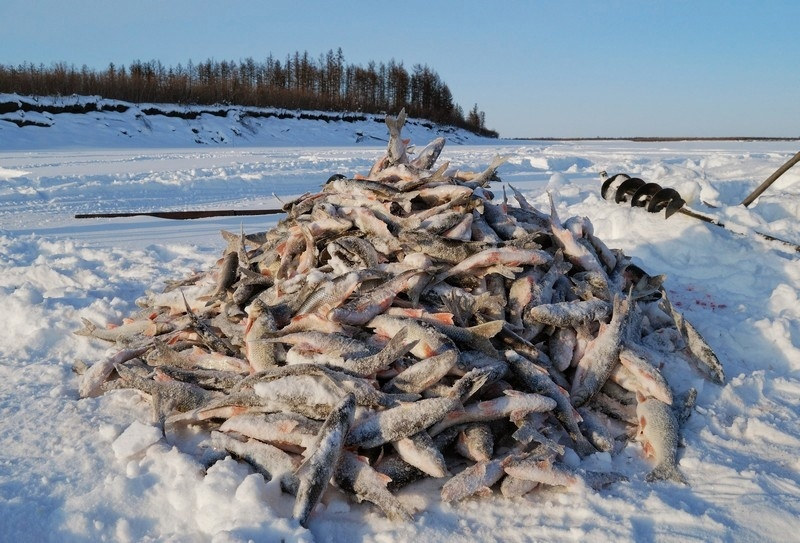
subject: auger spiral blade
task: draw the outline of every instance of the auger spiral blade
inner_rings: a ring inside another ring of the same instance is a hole
[[[646,208],[648,212],[656,213],[666,208],[665,218],[668,218],[683,207],[685,205],[685,201],[675,189],[669,188],[663,188],[654,194],[650,200]]]
[[[630,178],[622,182],[617,190],[615,196],[615,202],[618,203],[626,201],[628,197],[634,193],[641,187],[645,185],[645,181],[639,178]]]
[[[638,189],[636,191],[631,198],[631,207],[646,207],[650,202],[653,196],[663,189],[659,184],[650,182],[643,185]]]
[[[627,179],[631,179],[629,175],[623,173],[619,173],[607,178],[606,178],[602,185],[601,190],[601,194],[602,198],[607,200],[610,199],[612,187],[616,187]],[[603,171],[603,176],[605,173]]]

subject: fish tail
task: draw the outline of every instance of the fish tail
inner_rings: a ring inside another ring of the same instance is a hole
[[[549,190],[547,192],[550,205],[550,215],[551,223],[556,226],[560,227],[560,222],[556,211],[554,199],[552,194]]]
[[[670,464],[660,464],[653,469],[646,477],[647,482],[652,482],[662,480],[671,480],[682,484],[689,485],[683,474],[678,470],[677,466]]]
[[[95,332],[98,327],[97,325],[88,319],[81,317],[81,320],[83,324],[82,328],[73,332],[77,335],[87,336],[91,336]]]
[[[584,458],[589,456],[599,451],[586,437],[579,433],[577,433],[573,438],[576,447],[576,451],[580,457]]]

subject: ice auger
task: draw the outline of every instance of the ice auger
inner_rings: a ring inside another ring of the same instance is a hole
[[[678,213],[739,233],[747,228],[741,227],[733,230],[715,217],[699,213],[686,207],[686,202],[674,188],[664,187],[656,183],[647,182],[640,178],[621,173],[610,176],[603,170],[600,176],[602,182],[601,195],[605,200],[612,200],[617,204],[629,202],[632,207],[644,207],[648,212],[657,213],[665,209],[665,219]],[[796,251],[800,252],[800,245],[757,231],[751,231],[756,235],[770,241],[779,242],[792,247]]]

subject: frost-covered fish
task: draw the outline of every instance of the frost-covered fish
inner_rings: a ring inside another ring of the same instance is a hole
[[[577,344],[577,333],[574,328],[568,327],[563,327],[555,329],[548,339],[548,350],[551,362],[554,368],[562,372],[566,370],[571,364]]]
[[[581,456],[587,456],[597,451],[581,432],[579,426],[581,419],[580,415],[573,406],[567,391],[557,385],[550,377],[547,371],[541,368],[512,350],[505,352],[507,362],[516,376],[521,380],[530,391],[546,396],[556,402],[552,412],[564,428],[574,443],[577,451]]]
[[[253,387],[254,392],[266,402],[281,404],[285,405],[292,411],[316,418],[321,414],[329,412],[336,403],[341,393],[341,389],[337,383],[324,374],[302,374],[298,375],[289,375],[280,379],[256,383]]]
[[[226,355],[218,352],[210,352],[198,346],[186,350],[184,360],[190,367],[204,369],[220,371],[227,371],[241,373],[248,373],[251,369],[247,361],[239,357]]]
[[[422,471],[408,463],[395,453],[391,453],[383,456],[377,462],[375,466],[376,471],[385,475],[391,479],[387,486],[390,491],[395,492],[409,484],[424,478],[427,475]]]
[[[385,122],[389,131],[389,141],[387,149],[388,158],[387,165],[389,166],[408,163],[407,149],[408,141],[401,138],[401,131],[406,121],[407,117],[404,107],[396,117],[386,115]]]
[[[367,356],[375,353],[363,342],[343,334],[332,334],[314,331],[305,331],[264,338],[258,341],[266,343],[283,343],[292,345],[301,350],[322,353],[330,356],[351,357]]]
[[[369,465],[366,459],[344,449],[334,472],[334,479],[338,487],[354,496],[358,502],[366,500],[378,506],[389,519],[395,521],[408,521],[412,519],[411,515],[401,503],[387,488],[390,478],[384,474],[378,472]]]
[[[377,251],[373,245],[366,239],[359,237],[350,235],[338,237],[326,245],[326,250],[330,258],[328,263],[332,268],[335,273],[344,274],[354,271],[357,273],[367,270],[372,270],[376,269],[379,263],[379,256]]]
[[[638,430],[636,439],[642,443],[646,456],[654,459],[655,467],[646,477],[648,481],[663,480],[671,480],[682,483],[687,484],[685,477],[678,469],[677,462],[677,453],[679,434],[678,422],[670,406],[654,398],[639,396],[636,412],[638,422]]]
[[[272,445],[251,438],[240,440],[222,432],[212,431],[211,436],[211,444],[214,448],[222,449],[235,456],[244,460],[250,464],[268,480],[275,478],[279,480],[285,475],[293,472],[298,466],[300,462],[298,458]]]
[[[511,458],[504,464],[503,469],[506,473],[519,479],[522,479],[552,486],[570,486],[578,483],[580,479],[576,473],[564,465],[553,461],[553,458],[543,458],[536,456],[530,456],[522,458]]]
[[[511,435],[519,444],[528,444],[534,441],[556,454],[562,455],[566,452],[564,446],[546,436],[540,431],[546,427],[543,414],[534,412],[535,413],[529,413],[520,419],[514,422],[518,429]]]
[[[422,359],[440,354],[448,350],[456,349],[454,343],[444,334],[438,331],[433,325],[407,318],[390,316],[383,314],[373,318],[366,326],[375,330],[376,334],[391,337],[399,333],[401,329],[406,328],[408,332],[408,339],[418,341],[410,351],[415,356]]]
[[[513,498],[520,497],[534,490],[539,484],[535,481],[531,481],[514,477],[510,475],[506,474],[502,479],[500,486],[501,494],[506,498]]]
[[[237,277],[237,273],[239,266],[239,253],[236,251],[229,251],[223,258],[219,271],[215,290],[211,294],[210,298],[221,298],[225,296],[227,292],[235,282]]]
[[[641,350],[632,345],[622,346],[619,354],[620,366],[628,372],[633,379],[632,388],[624,387],[630,390],[641,392],[644,396],[652,396],[669,405],[673,404],[673,396],[671,388],[659,370],[654,366],[641,354]]]
[[[474,496],[485,497],[492,494],[491,487],[504,476],[504,465],[509,461],[510,457],[500,457],[487,461],[477,462],[455,475],[444,484],[441,491],[441,499],[446,502],[459,501]]]
[[[447,476],[448,472],[445,459],[442,453],[436,446],[429,434],[425,431],[419,432],[392,442],[392,445],[402,459],[426,474],[432,477],[439,478]]]
[[[455,445],[455,450],[462,456],[470,460],[477,462],[490,460],[493,456],[494,444],[494,437],[489,424],[482,422],[466,423],[459,433]]]
[[[517,202],[522,210],[536,218],[534,222],[538,222],[543,226],[549,224],[550,218],[549,216],[535,208],[520,191],[510,184],[508,186],[512,191]]]
[[[327,364],[335,368],[339,368],[351,374],[364,377],[371,376],[384,369],[414,348],[419,340],[411,339],[407,328],[402,328],[398,333],[394,335],[380,351],[372,355],[362,356],[345,357],[340,361],[332,357]],[[399,392],[414,392],[409,390],[402,390]]]
[[[103,327],[86,318],[81,317],[83,327],[75,331],[74,334],[92,337],[106,341],[124,343],[133,341],[141,336],[151,337],[167,333],[173,331],[175,328],[174,324],[167,322],[156,322],[146,319],[141,319],[128,322],[115,326]]]
[[[553,258],[547,253],[537,249],[521,249],[513,247],[487,249],[471,256],[434,277],[434,282],[441,282],[449,277],[467,273],[475,275],[479,274],[476,270],[483,270],[479,273],[499,273],[505,276],[509,273],[513,279],[513,272],[508,270],[517,266],[527,265],[531,266],[549,263]]]
[[[401,244],[412,250],[408,252],[424,252],[433,258],[451,264],[456,264],[468,258],[478,252],[486,248],[486,243],[482,241],[465,242],[431,234],[421,230],[403,230],[398,234],[397,238]]]
[[[487,168],[477,175],[471,175],[464,172],[458,172],[456,176],[468,182],[473,186],[478,186],[483,187],[488,185],[490,181],[495,180],[497,169],[509,160],[511,156],[495,156],[492,160]]]
[[[379,286],[363,294],[351,302],[334,309],[329,313],[328,318],[332,321],[350,325],[364,325],[374,317],[383,313],[391,304],[397,295],[411,287],[411,279],[428,272],[417,270],[409,270],[387,280]]]
[[[521,225],[509,214],[505,205],[500,205],[485,201],[483,204],[483,217],[488,225],[494,233],[496,237],[502,240],[511,240],[525,238],[528,234],[527,230]]]
[[[107,380],[114,370],[116,366],[142,355],[147,351],[147,347],[138,347],[130,349],[124,349],[102,360],[93,364],[86,369],[81,376],[79,387],[79,394],[81,398],[92,397],[100,395],[103,393],[102,386]]]
[[[677,329],[686,342],[686,346],[683,351],[701,372],[707,378],[713,382],[722,385],[725,380],[724,370],[721,363],[710,346],[694,326],[677,311],[664,294],[662,302],[670,313]]]
[[[588,271],[597,271],[605,276],[606,272],[597,256],[593,251],[589,249],[588,243],[581,243],[574,233],[562,225],[557,214],[555,204],[552,197],[552,194],[548,193],[551,205],[551,229],[554,240],[563,251],[568,260],[579,268]]]
[[[431,426],[460,405],[459,398],[452,397],[425,398],[414,403],[404,404],[383,411],[379,411],[356,423],[352,429],[346,440],[346,445],[370,448],[413,435]]]
[[[399,391],[404,392],[420,393],[439,381],[455,366],[458,359],[458,354],[456,350],[452,349],[417,362],[401,372],[384,386],[384,391],[389,392]]]
[[[532,306],[526,316],[532,321],[556,327],[575,327],[587,322],[602,321],[608,318],[612,311],[612,305],[601,299],[591,299],[593,300],[561,302]]]
[[[302,526],[306,527],[309,516],[318,503],[334,472],[340,460],[346,436],[353,422],[356,404],[355,397],[351,394],[347,394],[331,411],[321,428],[312,453],[298,469],[296,475],[298,481],[296,499],[293,510],[293,516]]]
[[[383,277],[382,273],[373,269],[360,269],[346,272],[330,281],[325,282],[316,288],[314,292],[306,299],[297,311],[299,315],[317,312],[322,315],[327,315],[331,311],[341,305],[363,282]]]
[[[236,357],[237,351],[227,338],[223,337],[214,330],[200,317],[194,312],[185,296],[182,292],[184,304],[187,315],[190,319],[191,327],[199,336],[202,342],[212,351],[228,356]]]
[[[438,159],[445,145],[446,141],[444,137],[438,137],[432,141],[421,151],[417,155],[414,159],[410,161],[410,166],[424,170],[430,169]]]
[[[294,453],[302,453],[314,446],[322,423],[295,413],[287,412],[284,413],[245,413],[228,418],[219,427],[219,432],[234,432],[275,446],[283,450]]]
[[[429,427],[457,408],[486,382],[486,375],[477,370],[465,375],[450,387],[445,396],[422,399],[412,403],[406,403],[381,411],[376,412],[358,421],[351,430],[346,440],[346,445],[370,448],[411,436]]]
[[[206,307],[206,297],[212,293],[215,287],[213,283],[206,283],[194,284],[158,293],[149,292],[136,300],[136,304],[140,307],[148,308],[164,308],[169,310],[170,314],[175,315],[185,312],[186,304],[185,299],[188,300],[192,311],[197,312],[203,311]]]
[[[345,177],[334,177],[323,187],[323,191],[337,193],[345,194],[372,199],[385,200],[390,200],[401,197],[407,197],[398,188],[383,182],[361,179],[349,179]]]
[[[460,409],[452,410],[438,423],[428,430],[431,436],[435,436],[451,426],[471,422],[486,421],[509,418],[512,420],[516,420],[531,412],[542,412],[551,411],[556,407],[556,403],[553,399],[537,394],[520,392],[515,390],[507,390],[502,397],[469,404]]]
[[[158,376],[162,375],[171,379],[197,385],[208,390],[216,390],[225,392],[229,391],[241,381],[243,377],[241,373],[226,371],[202,369],[188,369],[179,367],[167,366],[158,366],[154,372]]]
[[[174,380],[159,381],[142,377],[124,365],[119,363],[114,366],[121,379],[128,387],[136,389],[147,394],[151,397],[154,417],[154,421],[163,423],[167,416],[174,412],[186,412],[203,406],[218,397],[217,393],[205,389],[199,386]]]
[[[577,409],[581,417],[579,424],[581,431],[594,446],[597,450],[605,452],[612,452],[614,448],[614,439],[607,425],[603,419],[607,420],[606,417],[591,409],[582,407]]]
[[[631,300],[623,298],[617,295],[614,301],[614,309],[611,321],[607,326],[602,326],[598,335],[587,348],[586,352],[577,365],[570,392],[573,405],[577,407],[582,405],[604,385],[614,367],[618,362],[622,339],[625,332],[624,328],[630,308]]]
[[[248,308],[248,315],[244,330],[245,352],[246,358],[249,363],[252,372],[258,372],[278,364],[278,346],[273,343],[261,341],[277,331],[278,325],[272,313],[264,303],[257,299]]]
[[[516,277],[508,291],[507,320],[516,330],[520,331],[524,328],[523,319],[523,312],[533,300],[534,291],[537,287],[538,278],[532,270]]]

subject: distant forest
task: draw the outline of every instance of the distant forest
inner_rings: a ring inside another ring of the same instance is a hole
[[[103,71],[93,70],[84,65],[80,68],[60,62],[48,66],[26,63],[16,66],[0,65],[0,92],[50,96],[55,95],[93,95],[136,103],[216,104],[371,113],[395,113],[405,106],[408,115],[464,128],[491,137],[497,137],[498,133],[486,128],[484,112],[475,104],[467,113],[453,101],[452,93],[436,72],[426,65],[415,64],[410,71],[392,59],[388,64],[371,61],[365,67],[346,63],[341,49],[335,52],[331,50],[313,60],[307,52],[290,54],[282,62],[270,54],[262,63],[249,58],[237,62],[208,60],[196,64],[189,60],[186,65],[165,66],[159,61],[134,61],[128,66],[111,64]]]

